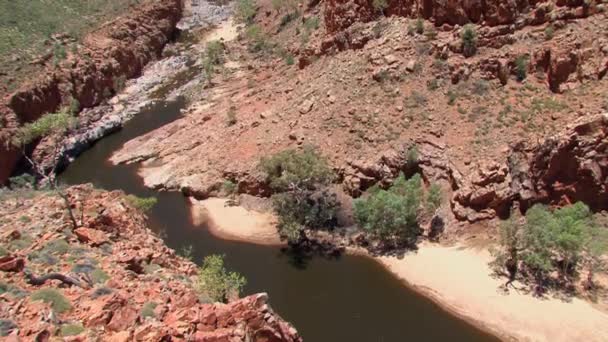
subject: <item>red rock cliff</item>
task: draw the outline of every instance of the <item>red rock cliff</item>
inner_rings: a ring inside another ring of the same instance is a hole
[[[420,17],[434,21],[437,26],[445,24],[454,25],[463,25],[471,22],[491,26],[512,24],[525,13],[531,23],[539,24],[547,19],[537,17],[546,12],[541,5],[545,3],[549,6],[582,7],[581,15],[584,15],[587,4],[582,0],[574,0],[570,1],[562,0],[553,1],[549,0],[387,0],[387,7],[383,13],[388,16],[393,15],[415,18]],[[332,33],[345,29],[356,21],[367,22],[373,20],[382,13],[374,9],[372,0],[326,0],[325,5],[325,21],[328,32]]]
[[[164,46],[174,34],[176,25],[182,14],[182,0],[154,0],[143,3],[124,16],[108,23],[85,37],[77,56],[70,56],[67,62],[58,67],[49,66],[43,74],[34,78],[14,93],[6,96],[0,107],[0,114],[5,128],[0,134],[0,183],[4,183],[10,175],[19,157],[19,153],[8,145],[12,130],[24,123],[38,119],[42,114],[56,110],[63,104],[67,104],[73,99],[77,99],[81,107],[89,107],[97,105],[105,98],[114,93],[124,80],[138,76],[146,64],[158,57]]]

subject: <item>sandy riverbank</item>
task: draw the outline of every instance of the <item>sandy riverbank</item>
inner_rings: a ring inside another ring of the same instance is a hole
[[[229,240],[242,241],[264,245],[279,245],[283,244],[280,240],[276,227],[276,218],[271,214],[249,210],[239,206],[227,206],[227,199],[214,198],[210,198],[205,200],[199,201],[195,199],[191,199],[191,213],[194,224],[207,224],[210,232],[218,237]]]
[[[506,338],[527,341],[608,341],[608,315],[596,309],[587,302],[574,298],[568,303],[555,298],[539,299],[512,289],[507,295],[499,289],[505,280],[492,278],[488,262],[492,259],[488,251],[461,247],[446,247],[428,244],[423,244],[417,253],[408,254],[402,259],[391,257],[376,258],[380,262],[409,285],[428,296],[449,310],[486,328],[495,334]]]
[[[382,257],[374,258],[409,286],[429,297],[448,310],[507,340],[536,341],[608,341],[608,314],[598,310],[587,302],[575,298],[568,302],[553,298],[541,299],[510,289],[510,293],[506,294],[499,288],[506,280],[493,278],[488,263],[491,259],[490,253],[485,249],[466,248],[461,246],[447,247],[423,242],[417,252],[408,253],[402,260],[394,257]],[[206,222],[214,235],[226,239],[243,241],[260,244],[280,244],[276,229],[276,220],[271,214],[258,212],[239,207],[226,206],[226,199],[212,199],[201,201],[193,200],[192,213],[195,222]]]

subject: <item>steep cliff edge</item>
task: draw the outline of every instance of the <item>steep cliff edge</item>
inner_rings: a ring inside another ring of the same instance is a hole
[[[14,129],[23,124],[35,120],[45,113],[56,110],[63,105],[77,104],[77,109],[94,106],[119,91],[126,79],[137,77],[147,63],[159,57],[164,46],[174,35],[176,31],[175,27],[182,14],[182,0],[149,0],[134,8],[122,17],[107,23],[84,38],[76,52],[70,52],[64,62],[53,65],[49,64],[43,73],[34,77],[14,93],[3,95],[3,101],[0,105],[0,117],[3,122],[0,134],[0,183],[4,182],[10,175],[19,157],[18,151],[10,146],[10,138]]]
[[[205,295],[193,289],[198,268],[192,262],[177,255],[146,227],[144,216],[127,202],[122,191],[106,192],[84,185],[70,188],[66,191],[83,226],[73,230],[60,199],[49,194],[35,193],[32,198],[25,199],[25,192],[3,194],[3,204],[0,208],[1,223],[0,250],[0,288],[3,300],[0,304],[0,334],[22,339],[46,341],[56,336],[78,341],[101,339],[105,341],[153,341],[182,339],[190,341],[302,341],[295,330],[268,307],[266,294],[256,294],[224,304],[202,299]],[[51,274],[65,275],[62,281],[56,277],[41,283],[39,279]]]

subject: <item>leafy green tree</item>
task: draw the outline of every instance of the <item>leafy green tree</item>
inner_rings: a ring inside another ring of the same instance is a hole
[[[418,173],[407,181],[402,173],[394,182],[389,190],[380,190],[366,197],[361,198],[354,200],[354,212],[355,218],[360,227],[384,241],[395,239],[409,243],[414,243],[420,232],[418,224],[418,210],[420,206],[422,195],[422,182]]]
[[[333,179],[332,172],[324,159],[310,146],[306,146],[302,151],[292,150],[286,150],[278,153],[269,158],[262,158],[260,165],[267,177],[269,184],[273,191],[280,192],[297,189],[314,190],[330,184]]]
[[[570,284],[576,277],[582,261],[586,260],[591,270],[596,266],[601,267],[601,256],[607,248],[604,242],[608,240],[608,236],[603,229],[598,228],[591,212],[585,204],[580,202],[551,211],[544,205],[537,204],[530,208],[525,215],[525,222],[522,226],[511,220],[503,224],[499,241],[501,249],[496,255],[495,264],[500,267],[505,266],[509,272],[511,282],[514,278],[518,269],[524,268],[528,274],[532,275],[539,288],[542,288],[552,272],[557,271],[563,284]],[[593,278],[593,271],[589,277]]]
[[[268,184],[275,193],[272,197],[273,201],[273,206],[279,218],[279,233],[291,243],[296,244],[305,239],[304,228],[318,229],[332,227],[335,223],[336,212],[339,206],[336,196],[329,191],[328,187],[333,179],[333,174],[326,162],[312,147],[308,146],[301,151],[293,150],[286,150],[278,153],[268,158],[263,158],[260,163],[260,167],[265,174]]]
[[[211,255],[204,258],[202,266],[199,269],[199,273],[197,287],[199,291],[209,296],[212,300],[220,302],[226,302],[230,296],[238,296],[246,284],[246,280],[243,276],[236,272],[231,272],[227,271],[224,265],[224,256],[220,255]]]
[[[12,141],[15,146],[21,148],[23,156],[28,162],[36,174],[50,187],[52,191],[62,199],[70,220],[74,229],[78,227],[69,198],[63,191],[58,183],[55,169],[62,157],[61,142],[64,136],[75,124],[75,119],[66,108],[54,113],[49,113],[44,115],[36,121],[26,124],[19,129]],[[36,161],[27,154],[26,150],[27,146],[44,137],[48,137],[51,149],[51,168],[47,169],[40,163]]]

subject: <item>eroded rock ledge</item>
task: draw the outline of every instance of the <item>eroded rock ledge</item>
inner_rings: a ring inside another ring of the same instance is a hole
[[[302,340],[295,329],[273,312],[267,303],[267,294],[256,294],[224,304],[202,301],[193,285],[197,271],[196,265],[177,255],[145,226],[145,217],[127,203],[121,191],[107,192],[93,189],[90,185],[72,187],[67,191],[82,227],[72,231],[60,198],[41,193],[25,201],[21,195],[6,198],[0,209],[2,217],[0,243],[6,255],[0,258],[0,282],[4,291],[0,311],[4,332],[15,338],[46,341],[53,336],[60,336],[62,326],[75,325],[83,327],[71,340],[138,341],[182,340],[195,341],[252,341],[297,342]],[[51,313],[50,305],[34,299],[32,295],[41,290],[57,291],[69,304],[69,308]],[[33,274],[40,278],[52,271],[75,279],[77,285],[69,285],[58,280],[49,280],[41,285],[33,285],[26,274]]]

